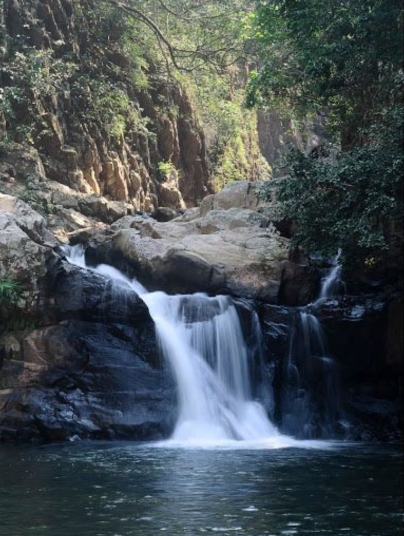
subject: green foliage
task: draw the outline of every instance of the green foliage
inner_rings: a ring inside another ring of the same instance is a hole
[[[13,303],[17,302],[21,295],[22,289],[20,285],[17,281],[12,280],[2,278],[4,279],[0,279],[0,303],[6,304],[9,303]]]
[[[162,182],[167,180],[172,177],[173,177],[176,181],[178,177],[178,173],[173,163],[171,162],[159,162],[157,166],[159,174],[158,176]]]
[[[287,177],[270,182],[262,194],[267,198],[270,194],[269,189],[276,189],[276,195],[284,216],[293,220],[296,225],[296,232],[293,239],[295,244],[303,246],[307,251],[316,251],[327,256],[341,248],[347,262],[352,265],[377,263],[386,257],[402,238],[400,234],[403,220],[402,179],[404,171],[402,107],[397,105],[384,114],[376,128],[370,129],[367,144],[346,153],[330,148],[328,158],[318,158],[293,149],[289,158],[290,172]]]
[[[100,78],[96,79],[89,79],[88,82],[91,92],[91,99],[86,114],[87,118],[97,121],[101,124],[109,137],[117,140],[122,137],[125,133],[132,131],[147,133],[147,126],[148,120],[141,117],[140,111],[136,102],[130,100],[127,92],[116,84],[106,78]]]
[[[294,241],[309,251],[315,250],[327,255],[342,249],[346,261],[353,265],[385,263],[400,251],[402,239],[403,109],[403,8],[399,0],[365,0],[361,2],[350,0],[274,0],[270,2],[257,2],[255,25],[260,68],[251,76],[247,100],[250,105],[290,108],[302,115],[318,113],[325,117],[326,127],[335,134],[336,146],[329,150],[328,159],[293,151],[289,157],[289,176],[273,183],[283,214],[295,223]]]
[[[14,50],[1,69],[0,74],[4,85],[0,90],[0,113],[4,116],[7,126],[8,136],[19,142],[23,141],[33,144],[35,127],[41,122],[41,111],[43,111],[43,101],[48,98],[59,95],[68,89],[68,82],[76,68],[71,62],[55,58],[53,50],[39,50],[23,45],[19,50]]]
[[[403,56],[403,9],[400,0],[366,0],[359,2],[355,0],[274,0],[270,2],[257,2],[255,23],[260,69],[251,76],[248,99],[249,105],[263,104],[278,108],[286,104],[303,113],[320,111],[326,115],[328,126],[340,135],[343,148],[350,148],[361,143],[361,128],[370,126],[385,105],[392,102],[393,93],[401,90],[397,85],[397,75],[402,74]]]
[[[188,76],[187,80],[189,91],[193,96],[194,106],[198,113],[204,131],[207,150],[210,158],[210,172],[215,190],[220,190],[227,184],[237,180],[267,179],[270,175],[270,168],[261,155],[258,142],[256,115],[256,111],[246,110],[243,104],[244,98],[245,76],[241,68],[235,66],[220,75],[214,72],[200,75],[194,81]]]

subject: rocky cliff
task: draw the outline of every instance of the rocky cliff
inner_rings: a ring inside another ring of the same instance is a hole
[[[107,12],[91,0],[74,1],[6,0],[0,12],[0,89],[0,190],[19,195],[51,217],[51,227],[70,230],[85,226],[85,217],[110,222],[125,214],[140,211],[153,212],[159,205],[180,209],[197,204],[210,190],[204,136],[186,92],[174,79],[169,79],[153,61],[144,59],[144,50],[137,54],[125,42],[131,24],[129,19],[120,16],[119,11]],[[75,200],[66,202],[66,192]]]
[[[281,176],[286,173],[285,164],[285,159],[290,147],[295,147],[307,153],[325,142],[326,136],[321,116],[317,116],[314,118],[307,117],[303,120],[299,121],[290,117],[287,113],[275,110],[269,111],[260,110],[257,119],[257,128],[258,132],[260,149],[263,155],[272,167],[274,176]]]

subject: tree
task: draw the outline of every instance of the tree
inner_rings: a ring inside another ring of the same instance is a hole
[[[326,158],[294,151],[289,160],[290,171],[287,177],[270,186],[277,188],[277,196],[284,214],[296,222],[295,243],[328,255],[341,247],[348,261],[356,266],[375,265],[398,258],[396,247],[402,233],[403,208],[402,204],[403,142],[403,59],[402,36],[403,8],[397,0],[366,0],[359,2],[348,0],[274,0],[270,2],[258,2],[256,16],[256,33],[261,61],[259,70],[253,74],[249,87],[248,100],[250,105],[286,106],[301,114],[309,112],[323,114],[329,130],[335,134],[337,145],[325,149]]]
[[[240,25],[245,15],[246,6],[247,2],[240,0],[223,0],[219,2],[215,0],[201,0],[190,3],[186,0],[148,0],[144,1],[130,0],[123,1],[117,0],[105,0],[105,3],[139,21],[151,31],[165,59],[168,69],[172,66],[177,70],[187,72],[197,70],[209,65],[221,72],[229,66],[239,61],[243,54],[243,48]]]
[[[300,151],[294,150],[290,156],[290,171],[288,177],[270,182],[270,187],[275,187],[284,215],[295,222],[296,230],[294,241],[309,251],[316,251],[328,257],[341,248],[346,263],[353,267],[380,267],[382,263],[396,264],[400,257],[400,245],[402,241],[403,205],[402,197],[403,193],[402,178],[404,168],[402,111],[395,109],[385,115],[384,120],[368,132],[368,143],[346,152],[337,152],[334,157],[318,158],[316,154],[307,155]]]
[[[250,84],[248,104],[263,104],[278,107],[286,104],[301,113],[314,112],[327,115],[327,124],[340,136],[342,150],[346,150],[362,143],[363,130],[373,124],[382,110],[397,100],[397,94],[402,90],[403,68],[403,9],[400,0],[364,0],[360,2],[353,0],[273,0],[269,2],[258,2],[255,18],[256,36],[259,47],[259,70],[253,74]]]

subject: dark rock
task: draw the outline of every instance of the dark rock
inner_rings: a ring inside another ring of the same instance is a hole
[[[49,308],[49,314],[54,320],[77,319],[86,321],[120,323],[131,325],[145,324],[152,328],[153,322],[149,314],[147,307],[135,292],[126,284],[109,278],[93,271],[58,260],[48,269],[48,292],[52,297],[52,304]]]
[[[283,269],[281,283],[279,291],[279,304],[290,306],[302,306],[314,301],[319,292],[320,282],[320,272],[315,268],[306,264],[298,264],[287,261],[283,265]]]
[[[72,320],[34,332],[25,340],[24,365],[19,378],[19,385],[13,389],[0,391],[0,440],[10,440],[63,441],[75,436],[82,438],[115,438],[154,439],[168,435],[172,428],[176,402],[174,385],[170,374],[159,360],[156,349],[154,334],[147,325],[135,327]],[[10,363],[6,361],[2,372],[6,374]]]
[[[169,207],[158,207],[152,214],[152,216],[156,221],[161,222],[167,222],[180,216],[182,214],[177,210],[173,209]]]
[[[399,357],[402,350],[402,326],[399,322],[399,302],[388,303],[369,296],[344,296],[338,298],[323,300],[304,308],[297,308],[262,305],[258,309],[261,321],[265,346],[264,361],[274,366],[273,381],[273,394],[275,402],[275,419],[284,431],[297,435],[296,423],[287,422],[285,429],[285,397],[298,396],[301,390],[301,400],[297,399],[293,403],[306,405],[306,415],[309,425],[306,432],[315,436],[322,431],[316,429],[321,423],[325,402],[330,392],[324,390],[326,380],[324,375],[327,371],[319,366],[328,363],[334,367],[332,388],[338,388],[338,405],[331,408],[335,416],[333,427],[326,427],[326,432],[338,437],[365,440],[389,441],[402,438],[403,415],[400,400],[402,389],[402,367]],[[328,360],[312,358],[308,364],[301,361],[305,352],[304,348],[299,348],[301,337],[298,319],[300,312],[316,315],[323,329]],[[291,351],[296,356],[292,367],[297,367],[295,377],[289,363]]]

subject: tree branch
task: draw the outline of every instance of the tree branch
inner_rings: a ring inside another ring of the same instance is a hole
[[[175,67],[179,70],[183,70],[185,69],[178,65],[174,52],[174,49],[155,22],[142,12],[135,8],[122,3],[117,0],[109,0],[111,4],[115,5],[119,9],[123,10],[133,16],[136,16],[150,28],[158,38],[159,42],[163,42],[167,49],[172,62]]]
[[[225,68],[234,63],[235,60],[224,65],[222,64],[224,56],[228,53],[236,51],[236,47],[233,45],[222,47],[216,49],[211,47],[207,48],[199,47],[193,50],[185,50],[174,47],[153,19],[138,9],[119,0],[109,0],[110,4],[136,18],[148,26],[156,36],[158,44],[165,59],[168,67],[169,67],[168,59],[170,59],[175,68],[180,71],[187,72],[191,72],[200,67],[200,65],[191,68],[178,64],[178,57],[189,60],[193,58],[198,59],[203,63],[208,63],[218,70]],[[167,6],[163,0],[159,0],[160,5],[169,13],[174,16],[189,21],[196,21],[201,17],[181,17]],[[214,18],[226,16],[236,12],[229,12],[219,15],[206,16],[206,18]],[[213,61],[216,57],[220,57],[222,62]],[[169,52],[167,57],[166,50]]]

